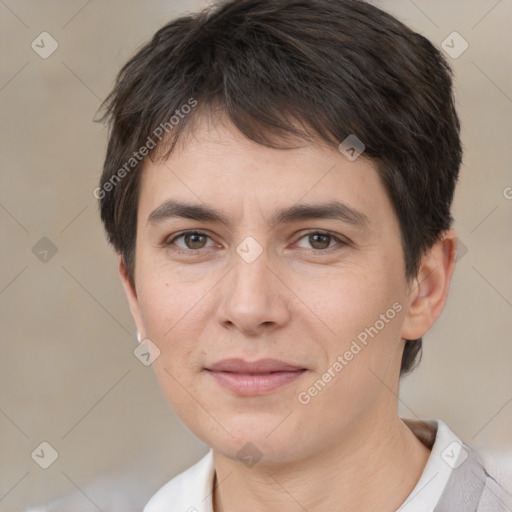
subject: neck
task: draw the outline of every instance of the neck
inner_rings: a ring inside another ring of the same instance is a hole
[[[409,495],[418,481],[431,451],[421,443],[396,414],[386,422],[379,421],[380,429],[375,429],[375,419],[349,433],[344,432],[343,440],[332,443],[323,450],[307,457],[291,465],[270,467],[259,463],[250,468],[244,466],[240,461],[227,458],[214,451],[214,461],[216,474],[213,498],[214,512],[237,512],[243,502],[243,509],[253,512],[295,512],[301,508],[310,512],[326,510],[339,510],[345,512],[353,512],[363,510],[396,511]]]

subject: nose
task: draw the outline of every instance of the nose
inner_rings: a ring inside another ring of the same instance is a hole
[[[291,292],[282,282],[277,272],[270,268],[266,249],[253,261],[249,262],[235,252],[233,258],[233,267],[219,293],[221,302],[217,312],[219,322],[226,328],[237,329],[244,334],[252,336],[260,335],[283,326],[289,321],[290,317],[289,305]]]

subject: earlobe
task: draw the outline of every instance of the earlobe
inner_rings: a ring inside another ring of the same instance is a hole
[[[136,325],[138,336],[142,336],[145,331],[141,317],[138,299],[135,287],[132,283],[127,269],[122,256],[119,256],[118,269],[119,275],[127,298],[132,316]]]
[[[455,258],[457,242],[457,237],[454,230],[447,230],[440,241],[435,244],[422,258],[418,274],[413,282],[409,294],[409,304],[402,330],[402,339],[417,339],[422,337],[433,325],[440,315],[445,305],[455,264]]]

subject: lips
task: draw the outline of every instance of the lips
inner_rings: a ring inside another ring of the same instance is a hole
[[[283,372],[304,370],[304,368],[297,366],[275,359],[263,359],[251,362],[236,358],[235,358],[218,361],[206,369],[217,372],[226,372],[244,374],[266,374],[276,372]]]
[[[307,370],[304,368],[297,366],[275,359],[263,359],[251,362],[240,359],[228,359],[219,361],[206,368],[207,372],[214,378],[216,382],[226,389],[239,396],[254,396],[266,394],[297,379]]]

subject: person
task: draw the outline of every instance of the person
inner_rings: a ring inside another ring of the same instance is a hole
[[[459,120],[454,105],[451,69],[437,48],[389,14],[362,0],[228,0],[167,23],[125,64],[102,108],[111,129],[101,181],[95,192],[109,241],[119,254],[119,272],[147,361],[151,362],[164,395],[182,422],[211,449],[204,458],[161,488],[146,505],[145,512],[177,510],[193,512],[371,510],[400,512],[510,510],[510,493],[486,469],[479,455],[439,419],[400,418],[397,407],[400,377],[413,370],[421,358],[422,338],[443,311],[455,263],[457,240],[450,209],[462,157]]]

